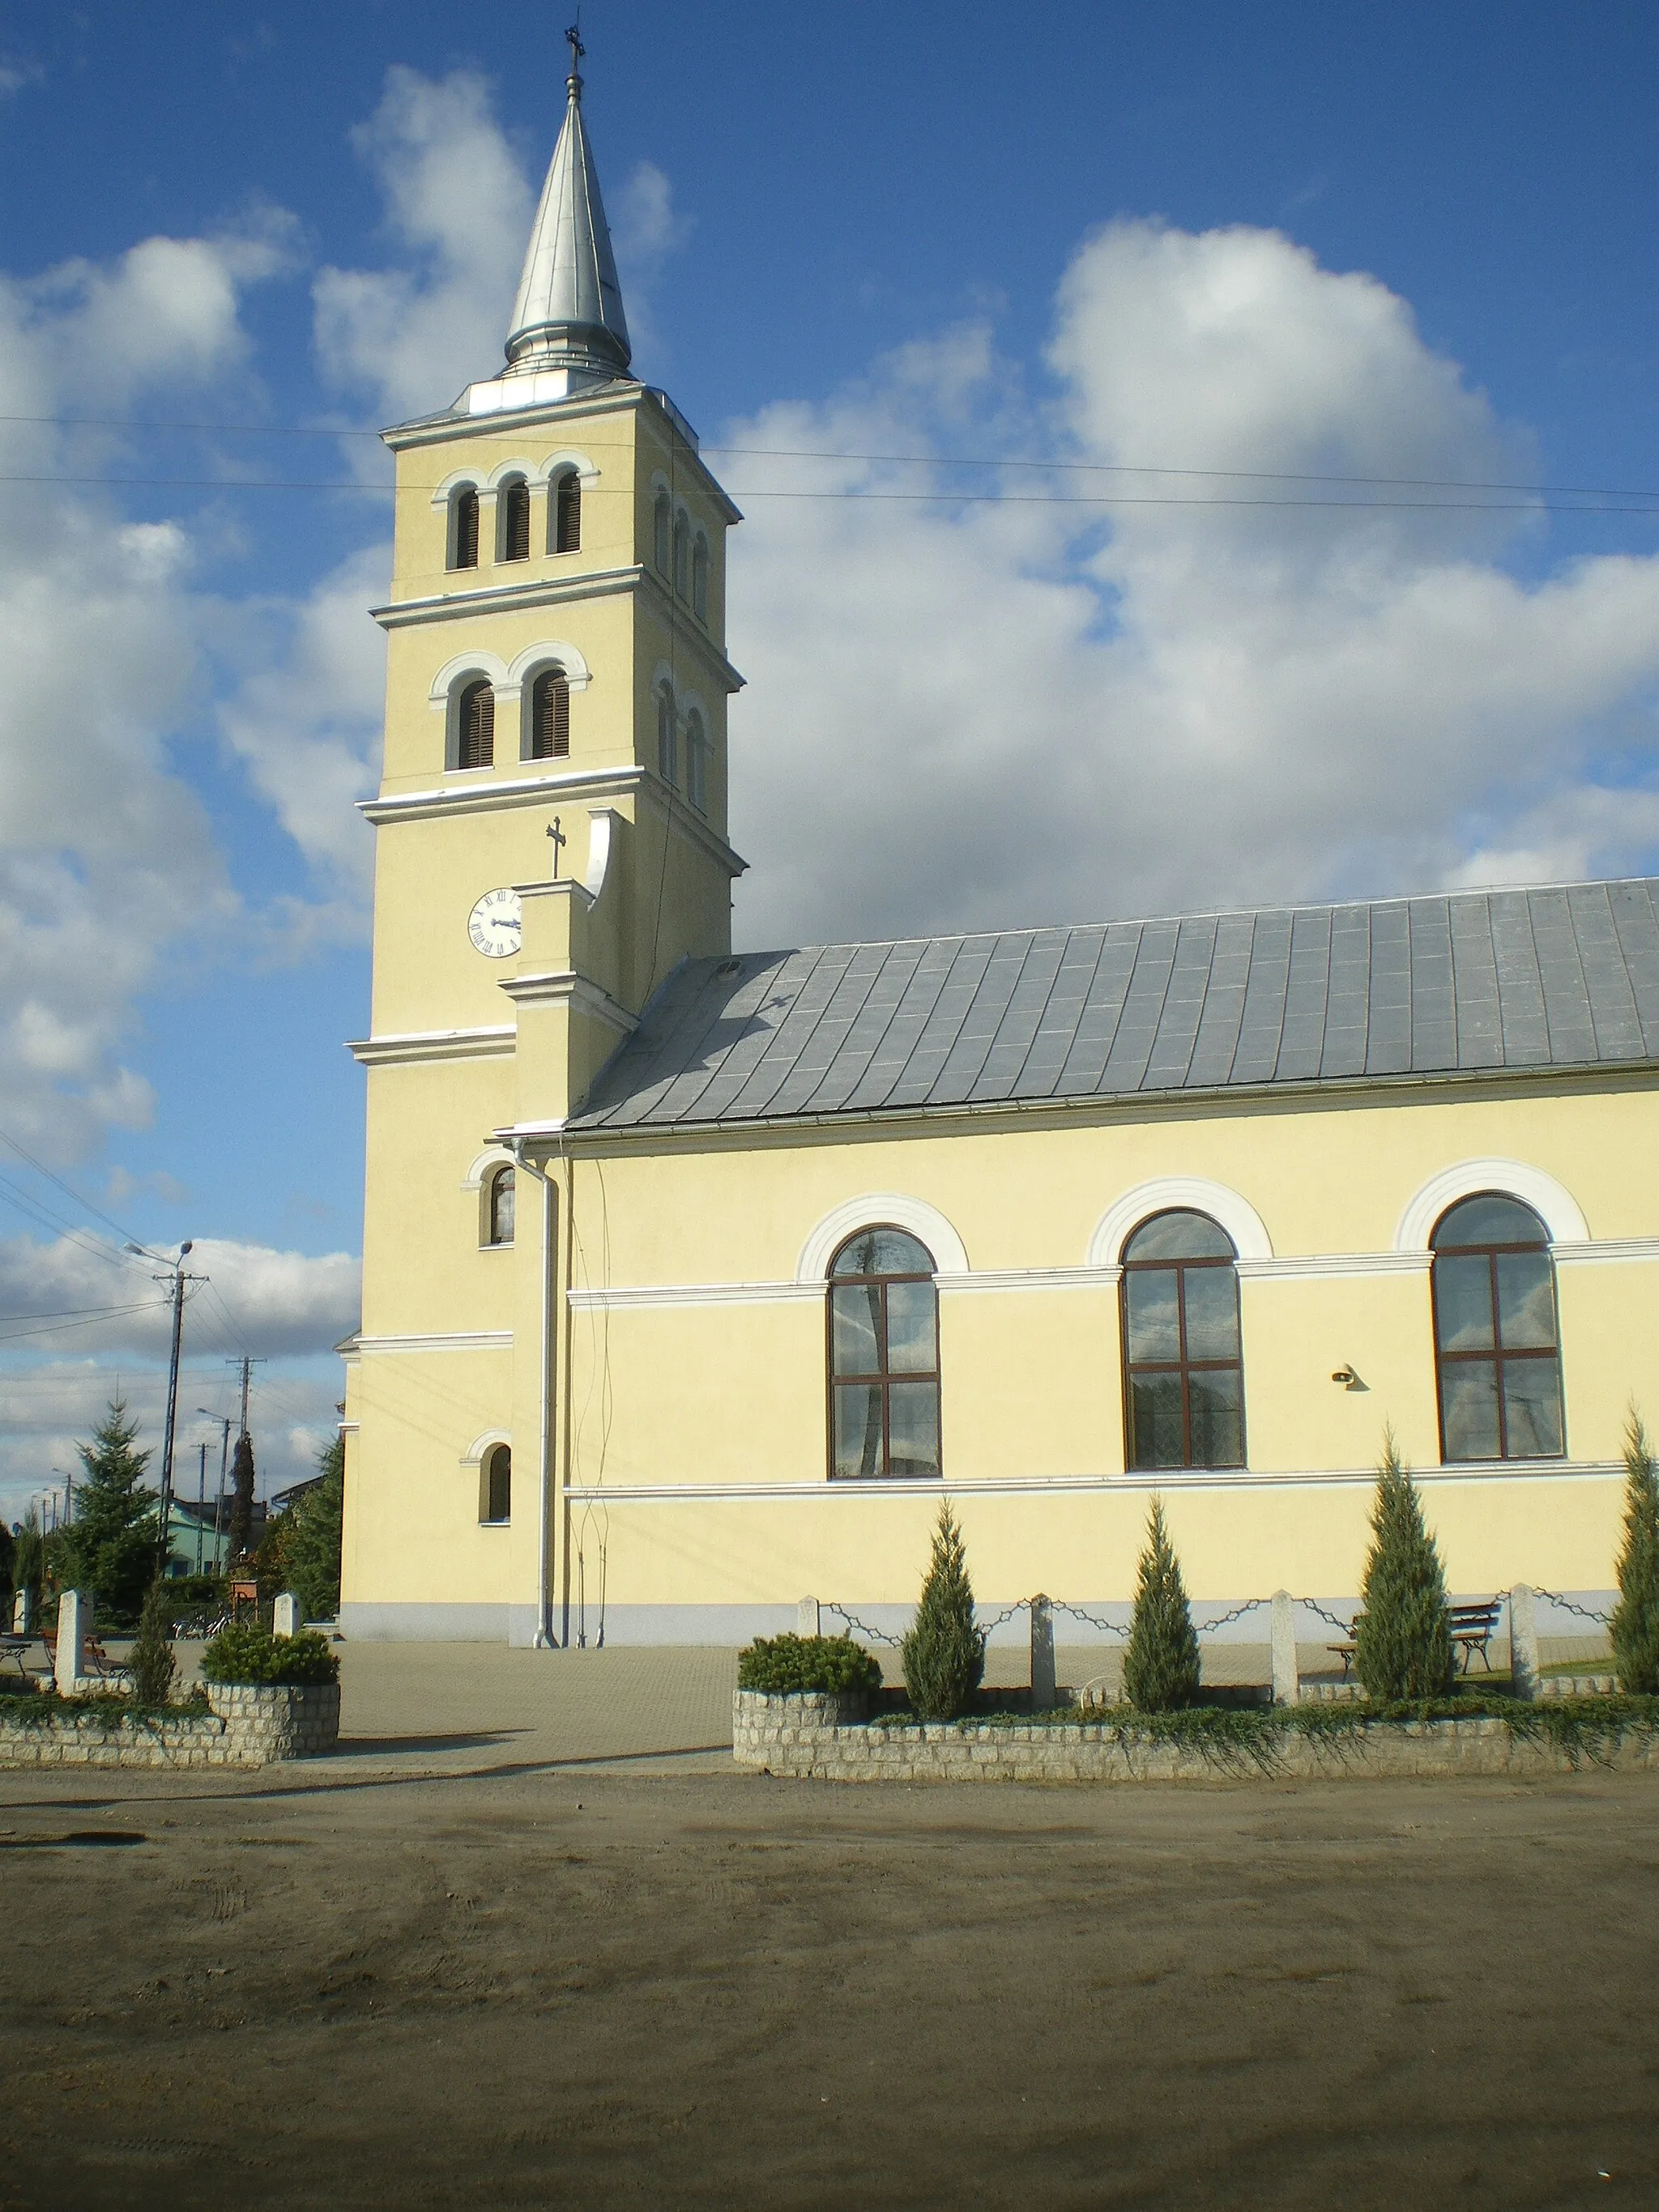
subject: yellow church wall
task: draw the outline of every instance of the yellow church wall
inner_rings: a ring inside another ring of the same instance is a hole
[[[926,1569],[939,1492],[846,1496],[828,1486],[820,1497],[763,1500],[635,1501],[583,1498],[572,1504],[572,1541],[584,1547],[591,1642],[602,1549],[610,1639],[626,1640],[631,1608],[791,1607],[803,1595],[860,1607],[913,1605]],[[1189,1593],[1199,1605],[1268,1597],[1279,1588],[1326,1602],[1358,1595],[1369,1540],[1370,1484],[1352,1480],[1340,1484],[1165,1486],[1161,1492]],[[1553,1589],[1605,1589],[1619,1532],[1620,1485],[1613,1478],[1469,1480],[1431,1475],[1423,1486],[1425,1515],[1441,1547],[1451,1591],[1486,1595],[1528,1579]],[[963,1530],[976,1596],[993,1607],[1041,1593],[1081,1604],[1128,1602],[1145,1537],[1152,1484],[1139,1477],[1114,1490],[994,1494],[944,1485]],[[1087,1640],[1061,1615],[1055,1625],[1060,1641]]]
[[[481,1193],[462,1187],[472,1164],[489,1144],[487,1131],[511,1118],[513,1061],[502,1057],[394,1064],[372,1069],[368,1086],[368,1144],[371,1165],[365,1218],[363,1333],[370,1336],[512,1328],[511,1252],[480,1249]]]

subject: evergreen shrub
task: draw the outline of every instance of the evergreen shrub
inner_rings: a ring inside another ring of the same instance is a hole
[[[882,1671],[876,1658],[848,1636],[804,1638],[788,1632],[771,1638],[757,1638],[738,1654],[738,1688],[781,1694],[806,1692],[873,1692],[882,1686]]]
[[[158,1576],[151,1583],[144,1598],[137,1633],[129,1662],[133,1680],[133,1696],[137,1704],[148,1707],[161,1707],[168,1705],[173,1689],[176,1663],[172,1638],[173,1610],[167,1583]]]
[[[339,1670],[338,1656],[322,1633],[305,1631],[291,1638],[275,1638],[268,1628],[250,1623],[226,1627],[204,1648],[200,1670],[204,1680],[221,1685],[302,1686],[337,1681]]]
[[[1450,1693],[1455,1660],[1443,1566],[1435,1540],[1425,1528],[1419,1494],[1389,1432],[1379,1467],[1372,1513],[1373,1540],[1364,1569],[1361,1613],[1355,1624],[1355,1672],[1372,1698],[1380,1702],[1437,1698]]]
[[[1626,1474],[1624,1541],[1617,1569],[1620,1595],[1609,1624],[1613,1652],[1622,1690],[1628,1695],[1650,1695],[1659,1692],[1659,1479],[1641,1421],[1632,1407],[1626,1430],[1624,1454]]]
[[[915,1620],[900,1649],[906,1689],[915,1712],[921,1720],[950,1721],[966,1711],[981,1684],[984,1669],[985,1633],[975,1621],[975,1601],[967,1568],[962,1534],[947,1501],[942,1504],[933,1540],[930,1563]]]
[[[72,1522],[53,1538],[52,1571],[60,1587],[78,1589],[92,1596],[99,1622],[125,1626],[137,1620],[156,1568],[161,1537],[158,1494],[143,1482],[151,1452],[135,1449],[138,1425],[128,1419],[123,1400],[112,1401],[90,1443],[76,1447],[85,1474],[75,1491]]]
[[[1199,1647],[1178,1560],[1169,1535],[1162,1499],[1154,1497],[1149,1518],[1147,1544],[1139,1561],[1133,1616],[1123,1668],[1122,1692],[1129,1705],[1142,1714],[1170,1712],[1194,1705],[1199,1693],[1200,1668]]]

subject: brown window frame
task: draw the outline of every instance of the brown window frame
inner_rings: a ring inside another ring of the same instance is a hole
[[[828,1476],[831,1481],[860,1480],[943,1480],[942,1371],[940,1363],[937,1272],[864,1275],[836,1274],[835,1267],[842,1253],[860,1237],[885,1230],[920,1244],[921,1240],[897,1224],[866,1223],[838,1245],[826,1273],[825,1317],[826,1341],[826,1443]],[[834,1292],[837,1288],[875,1285],[880,1291],[880,1356],[884,1364],[887,1355],[888,1285],[926,1282],[933,1291],[935,1364],[932,1370],[882,1369],[876,1373],[841,1373],[836,1364]],[[895,1382],[908,1384],[931,1383],[934,1392],[939,1463],[933,1477],[894,1476],[890,1470],[890,1389]],[[839,1384],[880,1388],[882,1412],[881,1472],[871,1477],[839,1475],[836,1462],[836,1390]]]
[[[1441,1464],[1449,1466],[1486,1464],[1481,1458],[1451,1458],[1447,1449],[1443,1371],[1445,1365],[1486,1365],[1496,1370],[1498,1460],[1509,1463],[1564,1461],[1567,1456],[1565,1382],[1562,1372],[1559,1289],[1548,1231],[1534,1207],[1509,1191],[1486,1190],[1464,1194],[1444,1210],[1430,1237],[1431,1288],[1437,1405]],[[1553,1336],[1551,1346],[1505,1350],[1502,1345],[1498,1296],[1498,1261],[1503,1255],[1541,1252],[1549,1265]],[[1511,1455],[1509,1445],[1504,1371],[1508,1365],[1542,1360],[1553,1363],[1563,1446],[1558,1453]],[[1485,1256],[1488,1261],[1488,1294],[1492,1342],[1491,1347],[1460,1352],[1445,1350],[1442,1344],[1438,1261],[1443,1255],[1464,1259]],[[1522,1241],[1442,1245],[1437,1242],[1442,1224],[1458,1209],[1475,1199],[1497,1199],[1527,1212],[1539,1223],[1540,1237]]]
[[[1189,1270],[1228,1269],[1232,1279],[1236,1315],[1239,1298],[1237,1251],[1228,1258],[1123,1260],[1121,1266],[1119,1333],[1121,1370],[1126,1472],[1158,1473],[1156,1463],[1138,1462],[1135,1447],[1133,1380],[1136,1375],[1176,1374],[1181,1381],[1183,1456],[1179,1467],[1188,1470],[1196,1465],[1246,1468],[1249,1465],[1241,1322],[1239,1357],[1235,1360],[1188,1360],[1185,1274]],[[1133,1272],[1177,1272],[1177,1307],[1182,1357],[1176,1362],[1132,1362],[1129,1354],[1129,1277]],[[1239,1376],[1240,1455],[1237,1462],[1194,1462],[1192,1453],[1191,1374],[1232,1372]],[[1208,1221],[1224,1237],[1228,1232],[1198,1206],[1166,1206],[1134,1224],[1123,1249],[1153,1222],[1172,1213],[1191,1213]]]

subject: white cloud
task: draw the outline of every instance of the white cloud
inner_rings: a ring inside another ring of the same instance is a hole
[[[353,133],[354,143],[381,188],[391,238],[414,266],[368,270],[324,268],[313,284],[316,343],[325,373],[343,388],[371,393],[384,416],[401,420],[444,406],[471,380],[495,374],[501,364],[508,318],[534,210],[530,187],[490,111],[489,89],[482,77],[459,70],[438,82],[398,65],[388,71],[383,100],[373,117]]]
[[[1659,561],[1618,556],[1568,562],[1532,584],[1504,565],[1511,547],[1536,544],[1537,515],[1241,506],[916,505],[896,500],[775,500],[755,495],[787,486],[890,492],[974,483],[958,470],[750,459],[724,464],[750,519],[732,540],[732,651],[751,687],[733,708],[732,829],[757,867],[737,895],[744,942],[1030,924],[1223,902],[1423,888],[1537,854],[1553,872],[1640,865],[1659,834],[1652,806],[1596,797],[1600,753],[1650,760],[1659,657]],[[778,406],[726,433],[729,445],[857,453],[1054,453],[1095,466],[1492,481],[1533,471],[1528,441],[1421,340],[1407,306],[1370,276],[1331,274],[1281,234],[1234,228],[1199,236],[1125,222],[1086,240],[1060,288],[1051,356],[1058,398],[1035,406],[975,327],[894,356],[864,385],[822,406]],[[1000,488],[1063,501],[1105,484],[1118,496],[1337,497],[1339,487],[1073,471],[1006,471]]]

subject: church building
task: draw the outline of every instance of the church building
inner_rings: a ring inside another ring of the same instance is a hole
[[[398,471],[383,781],[364,811],[377,832],[371,1034],[350,1048],[368,1073],[368,1156],[362,1328],[349,1343],[343,1627],[361,1638],[729,1644],[794,1625],[803,1594],[890,1627],[914,1603],[941,1497],[962,1520],[977,1592],[993,1610],[1037,1592],[1122,1617],[1153,1492],[1163,1496],[1194,1598],[1218,1609],[1282,1589],[1331,1605],[1357,1593],[1385,1429],[1417,1474],[1455,1593],[1484,1595],[1522,1580],[1580,1598],[1610,1587],[1620,1523],[1620,1435],[1632,1400],[1659,1423],[1659,910],[1655,882],[1595,883],[732,954],[731,888],[747,864],[729,844],[726,537],[741,520],[670,398],[632,378],[629,337],[573,64],[566,116],[535,221],[501,368],[443,411],[386,433]]]

